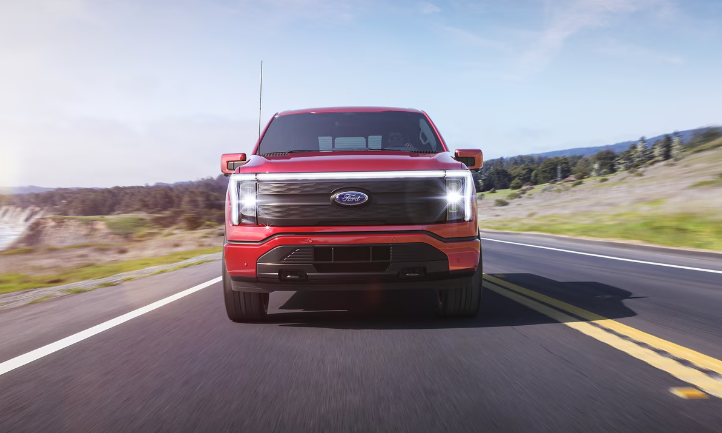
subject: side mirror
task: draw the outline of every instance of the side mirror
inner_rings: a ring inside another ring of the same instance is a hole
[[[229,154],[223,154],[221,158],[221,169],[222,173],[226,174],[230,174],[234,172],[237,168],[243,165],[247,162],[245,153],[233,153]]]
[[[483,152],[478,149],[456,149],[454,159],[464,164],[471,170],[477,170],[483,166]]]

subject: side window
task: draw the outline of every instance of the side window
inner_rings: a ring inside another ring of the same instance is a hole
[[[328,136],[320,136],[322,137],[318,137],[319,150],[331,150],[332,148],[333,140],[332,142],[332,137]]]
[[[369,136],[368,139],[368,148],[371,149],[381,149],[382,147],[382,136],[378,135],[380,136]]]
[[[429,147],[430,150],[437,151],[437,144],[435,136],[427,122],[422,118],[419,119],[420,133],[419,138],[422,144]]]

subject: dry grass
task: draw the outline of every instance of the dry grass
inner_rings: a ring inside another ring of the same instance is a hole
[[[497,207],[490,198],[499,195],[487,195],[479,202],[480,228],[486,228],[521,231],[535,231],[557,234],[637,240],[663,245],[722,250],[722,233],[718,227],[722,227],[722,190],[718,184],[722,159],[722,147],[717,147],[700,153],[691,153],[673,165],[660,163],[638,171],[641,176],[624,172],[602,178],[590,178],[577,186],[559,185],[537,186],[533,195],[527,194],[527,198],[513,201],[508,207]]]
[[[108,264],[82,264],[78,266],[58,269],[51,273],[42,274],[17,272],[0,274],[0,294],[43,287],[50,287],[75,282],[103,278],[122,273],[147,268],[153,266],[175,263],[201,255],[220,252],[221,247],[215,247],[176,252],[160,256],[147,257]],[[116,284],[105,283],[93,288],[105,287]],[[177,266],[178,269],[186,266]]]

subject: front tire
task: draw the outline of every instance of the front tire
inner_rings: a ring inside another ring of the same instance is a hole
[[[482,279],[483,273],[481,257],[480,258],[479,265],[473,277],[469,277],[461,287],[449,289],[439,290],[438,292],[439,312],[442,317],[455,318],[472,318],[476,316],[479,310],[481,304],[482,288]]]
[[[228,316],[231,321],[236,322],[260,321],[265,319],[268,309],[269,293],[257,293],[233,291],[230,277],[226,269],[225,261],[223,258],[222,269],[222,277],[225,305]]]

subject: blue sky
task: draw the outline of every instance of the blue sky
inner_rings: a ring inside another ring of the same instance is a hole
[[[583,146],[599,145],[722,122],[722,55],[722,1],[626,0],[363,1],[353,0],[5,0],[0,7],[0,185],[107,186],[182,181],[217,174],[220,153],[251,150],[257,135],[259,61],[264,60],[264,124],[276,110],[333,105],[386,105],[426,109],[452,148],[480,147],[488,158]]]

